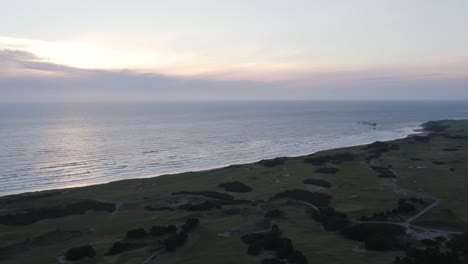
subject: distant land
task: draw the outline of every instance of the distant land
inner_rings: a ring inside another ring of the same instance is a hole
[[[0,198],[0,264],[26,263],[188,263],[260,263],[264,264],[343,263],[468,263],[468,120],[444,120],[423,123],[425,133],[391,141],[323,151],[306,156],[270,159],[248,164],[234,165],[219,169],[113,182],[107,184],[6,196]]]

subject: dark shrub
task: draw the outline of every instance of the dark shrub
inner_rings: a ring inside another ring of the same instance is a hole
[[[152,227],[150,232],[152,236],[159,236],[164,235],[170,233],[175,233],[177,229],[178,228],[174,225],[170,225],[166,226],[152,226]]]
[[[280,232],[271,232],[266,234],[265,234],[261,242],[261,245],[264,249],[269,250],[275,250],[280,247],[281,240],[280,236]]]
[[[115,242],[111,248],[105,253],[105,256],[110,256],[119,254],[123,252],[138,248],[146,246],[146,244],[144,243],[137,243],[123,242],[117,241],[119,242]]]
[[[407,257],[400,259],[396,259],[395,262],[397,264],[442,264],[440,263],[447,264],[456,264],[460,263],[457,255],[453,253],[447,252],[441,252],[439,247],[430,247],[423,249],[411,248],[407,249],[406,253]]]
[[[424,239],[420,241],[422,242],[422,243],[427,246],[436,246],[440,245],[440,242],[436,240],[428,239]]]
[[[294,248],[290,239],[286,238],[280,238],[278,242],[278,244],[276,250],[277,257],[280,259],[283,259],[289,256],[294,253]]]
[[[279,210],[275,209],[274,210],[270,210],[265,213],[264,216],[264,217],[275,218],[280,218],[282,214],[283,213]]]
[[[313,212],[312,210],[312,218],[317,221],[321,223],[324,229],[328,231],[338,231],[348,227],[348,226],[350,222],[346,214],[340,212],[336,212],[334,208],[319,208],[318,212],[314,210]]]
[[[263,160],[259,161],[258,163],[266,167],[272,167],[277,166],[285,163],[286,158],[273,158],[275,159]]]
[[[307,202],[315,206],[320,207],[327,207],[332,197],[329,195],[321,193],[312,192],[305,190],[295,189],[297,190],[289,190],[276,194],[272,199],[288,198]]]
[[[358,241],[364,242],[367,249],[374,250],[396,250],[403,249],[405,246],[400,243],[400,239],[405,235],[405,229],[399,225],[389,224],[363,223],[365,224],[358,224],[347,228],[341,231],[341,232],[346,238]]]
[[[383,178],[396,178],[396,175],[390,169],[386,167],[376,166],[371,166],[371,169],[378,173],[378,177]]]
[[[345,161],[351,161],[355,159],[353,155],[349,153],[340,153],[342,154],[328,155],[315,157],[314,155],[310,156],[304,160],[305,163],[309,163],[315,166],[321,166],[327,164],[325,163],[340,164]]]
[[[444,151],[453,152],[454,151],[458,151],[458,149],[456,148],[443,148]]]
[[[185,223],[181,226],[181,228],[184,232],[188,232],[194,229],[199,223],[200,222],[198,218],[188,218]]]
[[[439,121],[430,121],[423,124],[422,125],[425,131],[436,132],[441,132],[447,129],[448,128],[446,125],[442,125]]]
[[[416,211],[416,207],[411,203],[408,200],[404,199],[399,199],[398,205],[398,209],[399,211],[404,213]]]
[[[249,244],[256,244],[263,240],[264,236],[265,236],[264,234],[256,233],[250,233],[248,234],[242,235],[240,238],[244,243]]]
[[[73,248],[69,249],[65,254],[65,259],[71,261],[76,261],[87,257],[91,258],[96,256],[96,253],[94,249],[91,245],[85,245],[81,247]]]
[[[225,189],[225,191],[232,192],[244,193],[253,191],[252,190],[252,188],[240,182],[229,182],[221,184],[218,186],[221,187]]]
[[[136,229],[128,230],[126,235],[128,239],[140,239],[146,237],[148,235],[146,231],[142,228],[138,228],[140,229]]]
[[[323,167],[325,168],[320,168],[315,170],[315,172],[326,174],[334,174],[340,170],[337,168],[327,167]]]
[[[468,256],[468,233],[465,233],[461,235],[458,235],[452,239],[447,242],[446,245],[449,248],[453,251],[462,255],[467,256]]]
[[[195,204],[189,203],[178,206],[177,209],[183,210],[194,211],[204,211],[214,209],[219,209],[222,207],[223,201],[215,200],[207,200],[202,203],[198,204]]]
[[[31,224],[44,219],[58,218],[70,215],[79,214],[83,214],[90,210],[111,212],[115,212],[116,205],[112,203],[103,202],[92,200],[85,200],[81,201],[64,205],[45,208],[30,209],[25,212],[18,213],[12,214],[0,215],[0,224],[9,225],[26,225]]]
[[[248,255],[252,256],[256,256],[260,254],[263,250],[262,247],[261,247],[257,245],[249,245],[248,248],[248,252],[247,250]]]
[[[196,195],[203,196],[215,199],[222,200],[226,200],[226,201],[230,200],[234,200],[234,197],[228,194],[214,191],[182,191],[178,192],[173,192],[172,195],[178,195],[183,194]]]
[[[276,258],[269,258],[267,259],[263,259],[261,262],[261,264],[283,264],[287,263]]]
[[[174,251],[179,247],[185,244],[186,241],[188,237],[186,233],[182,231],[180,232],[179,232],[166,239],[163,243],[167,251]]]
[[[438,165],[444,165],[445,163],[446,162],[438,161],[432,161],[433,164]]]
[[[309,184],[319,186],[325,188],[330,188],[333,186],[330,183],[324,180],[316,179],[307,179],[302,182],[305,184]]]
[[[303,253],[297,250],[293,252],[288,258],[289,263],[294,264],[306,264],[308,263],[307,259]]]

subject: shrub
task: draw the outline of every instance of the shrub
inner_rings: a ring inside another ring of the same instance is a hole
[[[312,210],[312,218],[317,221],[321,223],[324,229],[328,231],[337,231],[341,230],[345,228],[349,225],[350,222],[346,214],[340,212],[336,212],[334,208],[319,208],[318,212],[314,210],[313,212]]]
[[[146,244],[144,243],[138,243],[123,242],[117,241],[119,242],[115,242],[111,248],[105,253],[105,256],[110,256],[119,254],[123,252],[142,247],[146,246]]]
[[[273,158],[275,159],[263,160],[259,161],[258,163],[263,166],[268,167],[272,167],[280,165],[285,163],[286,158]]]
[[[112,203],[103,202],[92,200],[83,200],[78,202],[57,206],[45,208],[31,209],[23,212],[12,214],[0,215],[0,224],[9,225],[26,225],[31,224],[44,219],[58,218],[76,214],[83,214],[90,210],[111,212],[115,211],[116,205]]]
[[[182,231],[181,231],[164,240],[163,244],[164,244],[166,250],[169,251],[174,251],[179,247],[185,244],[186,241],[188,237],[186,233]]]
[[[264,217],[275,218],[280,218],[282,214],[282,212],[280,210],[274,209],[272,210],[267,211],[264,215]]]
[[[261,264],[285,264],[285,262],[276,258],[266,258],[268,259],[263,259],[261,262]]]
[[[252,188],[240,182],[229,182],[221,184],[218,186],[221,187],[225,189],[225,191],[232,192],[244,193],[253,191],[252,190]]]
[[[209,198],[221,200],[225,201],[234,200],[234,197],[228,194],[214,191],[182,191],[178,192],[173,192],[172,195],[177,195],[184,194],[195,195],[204,196]]]
[[[307,179],[302,182],[305,184],[309,184],[319,186],[325,188],[330,188],[333,186],[330,183],[324,180],[316,179]]]
[[[87,257],[91,258],[96,256],[96,253],[94,249],[91,245],[85,245],[83,246],[69,249],[65,254],[65,259],[71,261],[76,261]]]
[[[243,242],[250,245],[260,243],[258,242],[262,241],[265,235],[260,233],[251,233],[243,235],[240,238]]]
[[[164,235],[170,233],[175,233],[177,229],[177,227],[173,225],[170,225],[166,226],[152,226],[151,230],[150,232],[152,236],[159,236]]]
[[[181,228],[184,232],[188,232],[194,229],[199,223],[200,222],[198,218],[188,218],[185,223],[181,226]]]
[[[463,233],[465,234],[458,235],[446,243],[446,246],[455,252],[465,256],[468,256],[468,233]]]
[[[305,163],[309,163],[315,166],[321,166],[327,164],[325,163],[340,164],[345,161],[351,161],[355,159],[353,155],[349,153],[342,153],[340,154],[330,155],[320,156],[318,157],[312,156],[305,159],[304,160]]]
[[[401,244],[400,240],[405,234],[405,229],[399,225],[388,224],[364,223],[362,224],[358,224],[347,228],[341,231],[341,232],[346,238],[362,242],[364,242],[367,249],[374,250],[396,250],[403,249],[404,245]]]
[[[326,174],[334,174],[340,170],[337,168],[327,167],[323,167],[325,168],[320,168],[315,170],[315,172]]]
[[[329,195],[321,193],[312,192],[305,190],[295,189],[297,190],[287,190],[277,194],[272,197],[272,199],[289,198],[293,199],[307,202],[315,206],[320,207],[327,207],[332,197]]]
[[[140,229],[136,229],[128,230],[126,234],[126,235],[128,239],[140,239],[146,237],[148,235],[146,231],[142,228],[138,228]]]
[[[293,252],[288,258],[289,263],[294,264],[306,264],[308,263],[307,259],[303,253],[297,250]]]
[[[261,247],[257,245],[249,245],[248,247],[247,254],[251,256],[256,256],[260,254],[263,250],[262,247]]]
[[[281,259],[285,258],[289,256],[294,253],[294,248],[290,239],[286,238],[280,238],[278,242],[277,243],[276,253],[278,258]]]

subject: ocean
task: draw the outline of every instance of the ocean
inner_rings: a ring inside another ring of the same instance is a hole
[[[10,103],[0,104],[0,196],[33,191],[91,185],[124,179],[139,178],[197,170],[203,170],[281,156],[297,156],[327,149],[349,146],[402,137],[411,133],[426,121],[444,119],[460,119],[468,117],[468,102],[431,102],[216,102],[114,103]]]

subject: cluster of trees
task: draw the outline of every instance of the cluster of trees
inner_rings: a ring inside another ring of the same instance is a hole
[[[272,167],[284,164],[284,163],[286,160],[286,158],[278,157],[277,158],[265,160],[262,160],[258,162],[261,165],[267,167]]]
[[[384,212],[381,212],[375,213],[371,216],[361,216],[360,219],[362,221],[385,221],[392,217],[398,216],[399,214],[412,212],[416,211],[416,207],[415,204],[418,204],[423,205],[427,203],[422,199],[414,197],[410,197],[412,198],[400,198],[398,201],[398,207],[391,210],[388,210]]]
[[[224,193],[213,191],[180,191],[178,192],[173,192],[172,195],[178,195],[185,194],[202,196],[214,199],[226,201],[234,200],[234,198],[232,195]]]
[[[144,228],[139,228],[137,229],[132,229],[127,231],[126,236],[129,239],[138,239],[145,238],[148,234]]]
[[[141,239],[151,235],[156,237],[165,235],[169,234],[169,237],[168,237],[162,241],[162,245],[169,251],[174,251],[178,247],[184,245],[188,237],[187,233],[191,231],[200,224],[200,220],[197,218],[188,218],[178,229],[175,225],[159,226],[152,226],[149,233],[143,228],[132,229],[127,231],[126,235],[127,239]],[[108,251],[105,255],[114,255],[129,250],[146,245],[141,243],[120,242],[120,241],[115,243]]]
[[[271,199],[289,198],[291,199],[303,201],[311,204],[318,207],[328,207],[329,203],[332,198],[330,195],[321,193],[313,192],[312,192],[305,190],[296,189],[294,190],[287,190],[279,193],[273,196]]]
[[[349,226],[350,222],[346,214],[337,211],[333,208],[327,207],[319,208],[318,211],[314,210],[310,210],[313,219],[321,223],[324,229],[328,231],[338,231],[343,229]]]
[[[152,226],[150,232],[152,236],[160,236],[171,233],[175,233],[177,231],[177,227],[174,225],[169,225],[165,226]]]
[[[185,244],[185,243],[188,238],[188,237],[187,233],[191,231],[197,226],[198,226],[200,222],[198,218],[190,218],[186,220],[186,221],[180,228],[181,230],[173,234],[169,237],[164,240],[163,243],[164,246],[167,251],[174,251],[179,247]]]
[[[267,211],[264,215],[264,217],[271,218],[280,218],[282,216],[283,212],[277,209],[275,209]]]
[[[371,166],[371,170],[372,169],[377,173],[379,178],[396,178],[396,176],[390,168],[379,166]]]
[[[274,251],[277,258],[272,258],[264,259],[261,263],[285,263],[284,260],[288,260],[288,263],[295,264],[307,264],[307,259],[302,252],[295,250],[292,243],[290,239],[281,237],[281,233],[278,226],[274,225],[270,231],[265,233],[252,233],[241,236],[241,240],[245,243],[249,245],[247,251],[248,255],[257,256],[264,251]]]
[[[452,251],[464,256],[468,256],[468,233],[463,233],[465,234],[458,235],[446,243],[446,246],[452,250]]]
[[[325,188],[330,188],[333,186],[330,183],[324,180],[318,179],[307,179],[302,182],[305,184],[309,184],[319,186]]]
[[[83,200],[78,202],[57,206],[46,208],[31,209],[26,211],[12,214],[0,215],[0,224],[7,225],[13,225],[17,226],[22,225],[28,225],[44,219],[58,218],[63,217],[70,215],[77,214],[83,214],[90,210],[111,212],[115,211],[116,205],[112,203],[103,202],[92,200]]]
[[[376,141],[376,142],[370,144],[362,149],[367,151],[369,155],[369,156],[365,158],[368,160],[379,158],[381,157],[382,153],[392,150],[399,150],[400,146],[398,145],[385,142]]]
[[[177,232],[173,235],[167,238],[163,241],[163,244],[166,250],[171,252],[176,250],[178,247],[183,246],[188,238],[188,237],[187,233],[183,231],[178,231],[180,232]]]
[[[343,163],[345,161],[350,161],[355,160],[355,158],[351,153],[345,152],[347,153],[341,153],[333,155],[327,155],[315,157],[315,155],[310,155],[308,158],[304,159],[304,163],[309,163],[315,166],[321,166],[327,164],[325,163],[339,164]]]
[[[330,167],[321,167],[323,168],[319,168],[315,170],[315,172],[325,174],[334,174],[340,170],[338,168]]]
[[[105,254],[105,256],[111,256],[119,254],[126,251],[132,250],[137,248],[144,247],[148,244],[144,243],[136,243],[128,242],[116,241],[112,246]]]
[[[252,190],[252,188],[250,186],[246,185],[243,183],[235,181],[236,182],[228,182],[220,184],[219,187],[221,187],[225,189],[225,191],[232,192],[244,193],[253,191]]]
[[[444,125],[437,121],[430,121],[423,124],[422,125],[425,131],[436,132],[441,132],[447,129],[449,127],[445,125]]]
[[[440,248],[438,246],[434,247],[429,247],[425,249],[410,248],[406,250],[406,257],[402,258],[396,256],[394,263],[397,264],[442,264],[440,263],[447,264],[456,264],[460,263],[459,259],[457,254],[453,252],[441,252]]]
[[[366,248],[370,250],[375,250],[379,251],[388,250],[399,250],[404,249],[408,246],[404,240],[405,228],[399,225],[389,224],[366,223],[362,223],[344,229],[340,232],[346,238],[362,242],[364,242]]]
[[[76,261],[85,258],[92,258],[96,256],[96,253],[94,249],[91,245],[85,245],[83,246],[69,249],[65,254],[65,259],[69,261]]]

